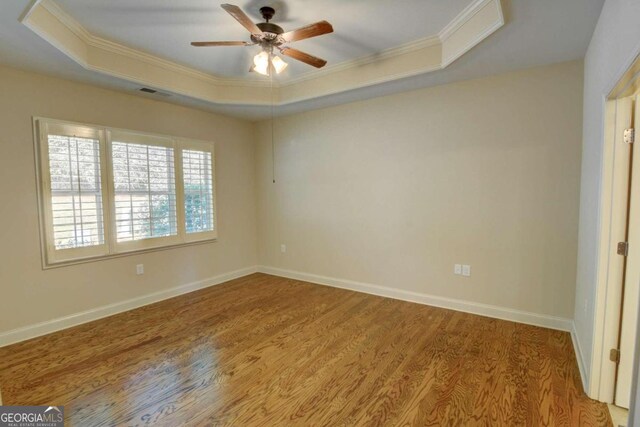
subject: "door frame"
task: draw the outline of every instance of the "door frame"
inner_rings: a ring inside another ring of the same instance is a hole
[[[589,389],[585,390],[591,398],[604,402],[613,403],[616,377],[616,364],[609,360],[609,352],[611,348],[617,348],[622,306],[622,279],[624,264],[615,251],[618,241],[625,240],[615,231],[626,225],[627,199],[623,204],[616,195],[615,186],[618,182],[615,171],[621,168],[628,168],[628,158],[619,155],[615,142],[620,137],[617,133],[623,120],[619,113],[619,101],[640,92],[640,56],[636,55],[617,82],[612,85],[612,89],[604,98],[605,107],[603,160],[601,165],[600,212],[596,288],[593,345]],[[630,113],[627,119],[631,120]]]

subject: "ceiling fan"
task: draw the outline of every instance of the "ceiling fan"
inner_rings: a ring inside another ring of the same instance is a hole
[[[296,49],[285,46],[285,44],[334,32],[332,25],[326,21],[321,21],[292,31],[286,32],[279,26],[270,22],[276,11],[270,7],[261,7],[260,12],[266,22],[256,24],[237,6],[229,4],[223,4],[220,6],[232,16],[251,33],[250,41],[217,41],[191,42],[192,46],[200,47],[215,46],[248,46],[259,45],[263,51],[254,57],[254,66],[250,69],[264,75],[270,75],[272,69],[277,73],[282,72],[287,66],[286,62],[273,54],[276,49],[282,54],[310,65],[317,68],[321,68],[326,65],[327,61]]]

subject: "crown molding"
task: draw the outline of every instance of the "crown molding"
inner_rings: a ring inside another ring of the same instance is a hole
[[[40,0],[36,6],[40,6],[44,8],[53,15],[74,34],[78,37],[86,41],[93,37],[81,24],[69,15],[53,1],[45,0]]]
[[[476,0],[470,4],[457,16],[446,26],[442,29],[438,35],[438,37],[442,42],[448,39],[470,20],[487,5],[496,1],[494,0]]]
[[[294,85],[299,83],[317,78],[320,76],[340,72],[352,68],[356,68],[372,64],[384,60],[407,54],[413,53],[419,50],[440,45],[440,40],[438,36],[431,36],[414,41],[367,56],[327,66],[321,69],[316,69],[305,73],[298,77],[290,79],[286,82],[280,83],[280,86],[287,86]]]
[[[472,3],[446,27],[442,30],[438,36],[443,46],[442,57],[442,67],[445,68],[458,59],[474,47],[487,38],[505,24],[504,16],[500,0],[477,0]]]
[[[69,15],[52,0],[41,0],[40,4],[64,25],[74,34],[89,46],[133,59],[142,61],[149,64],[192,76],[219,85],[261,87],[270,87],[269,82],[257,81],[250,81],[242,79],[224,78],[206,73],[159,57],[94,35],[89,32],[77,21]]]
[[[91,33],[52,0],[35,0],[24,13],[21,22],[32,31],[87,70],[93,71],[167,92],[181,95],[214,104],[264,106],[272,103],[272,90],[269,82],[217,76],[99,37]],[[320,70],[313,70],[298,77],[273,83],[273,103],[280,106],[344,92],[444,69],[505,24],[500,0],[475,0],[445,27],[439,34],[421,39],[368,56],[328,66]]]

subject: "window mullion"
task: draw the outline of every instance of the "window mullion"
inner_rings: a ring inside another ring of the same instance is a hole
[[[184,185],[183,154],[183,144],[179,141],[175,141],[174,146],[174,177],[176,184],[176,205],[177,227],[177,231],[181,241],[186,241],[186,226],[185,222],[186,218],[185,211],[185,192]]]
[[[105,227],[104,223],[106,222],[105,207],[102,201],[102,197],[98,197],[95,191],[100,191],[103,195],[105,191],[101,191],[102,188],[102,182],[105,178],[106,175],[102,174],[101,171],[102,167],[101,162],[105,162],[108,160],[103,156],[98,155],[102,149],[101,146],[103,142],[99,140],[98,150],[93,150],[94,166],[94,173],[95,177],[94,182],[94,199],[96,204],[101,212],[103,217],[102,221],[97,220],[97,226],[98,232],[102,237],[106,244],[109,245],[108,238],[105,232]]]
[[[130,191],[132,188],[130,166],[130,152],[129,145],[126,145],[126,154],[127,176],[127,183],[129,199],[129,212],[130,224],[131,236],[132,240],[135,240],[135,232],[133,212],[134,212],[133,203],[133,197]]]
[[[146,149],[147,183],[147,197],[149,209],[149,234],[152,238],[154,235],[154,228],[153,207],[151,191],[151,175],[149,157],[150,153],[149,152],[149,147],[147,144]]]
[[[199,187],[200,207],[200,213],[199,211],[200,217],[201,229],[208,229],[205,223],[204,204],[205,201],[204,196],[203,188],[205,184],[205,180],[203,171],[203,167],[206,157],[206,156],[201,155],[198,160]]]
[[[105,239],[108,249],[108,253],[112,254],[115,250],[115,235],[116,231],[115,216],[115,195],[112,168],[111,133],[107,130],[102,130],[100,136],[100,154],[101,158],[100,167],[102,171],[100,184],[102,192],[102,203],[105,207],[103,210],[103,222]]]
[[[76,138],[75,142],[76,160],[77,186],[78,184],[78,203],[80,214],[80,226],[81,234],[83,241],[85,236],[83,211],[82,200],[81,178],[80,163],[79,141]],[[75,232],[76,236],[77,236],[77,231]]]
[[[213,198],[211,193],[213,184],[212,180],[211,171],[211,161],[207,162],[206,156],[203,160],[205,173],[204,172],[205,180],[205,187],[207,203],[206,216],[206,220],[207,228],[212,228],[213,224],[212,211],[213,213]]]
[[[76,210],[76,205],[75,194],[73,190],[73,183],[72,166],[73,162],[71,152],[71,140],[67,138],[68,166],[69,164],[69,181],[70,189],[72,193],[72,201],[73,223],[74,238],[77,242],[77,231]],[[53,194],[53,189],[51,189],[51,193]],[[51,233],[54,235],[55,239],[55,233]]]

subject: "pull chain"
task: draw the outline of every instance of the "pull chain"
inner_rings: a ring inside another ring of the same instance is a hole
[[[275,152],[274,129],[274,107],[273,84],[273,71],[269,68],[270,84],[270,90],[271,102],[270,106],[271,124],[271,128],[272,162],[272,182],[275,183]],[[271,68],[271,61],[270,59],[269,64]]]

